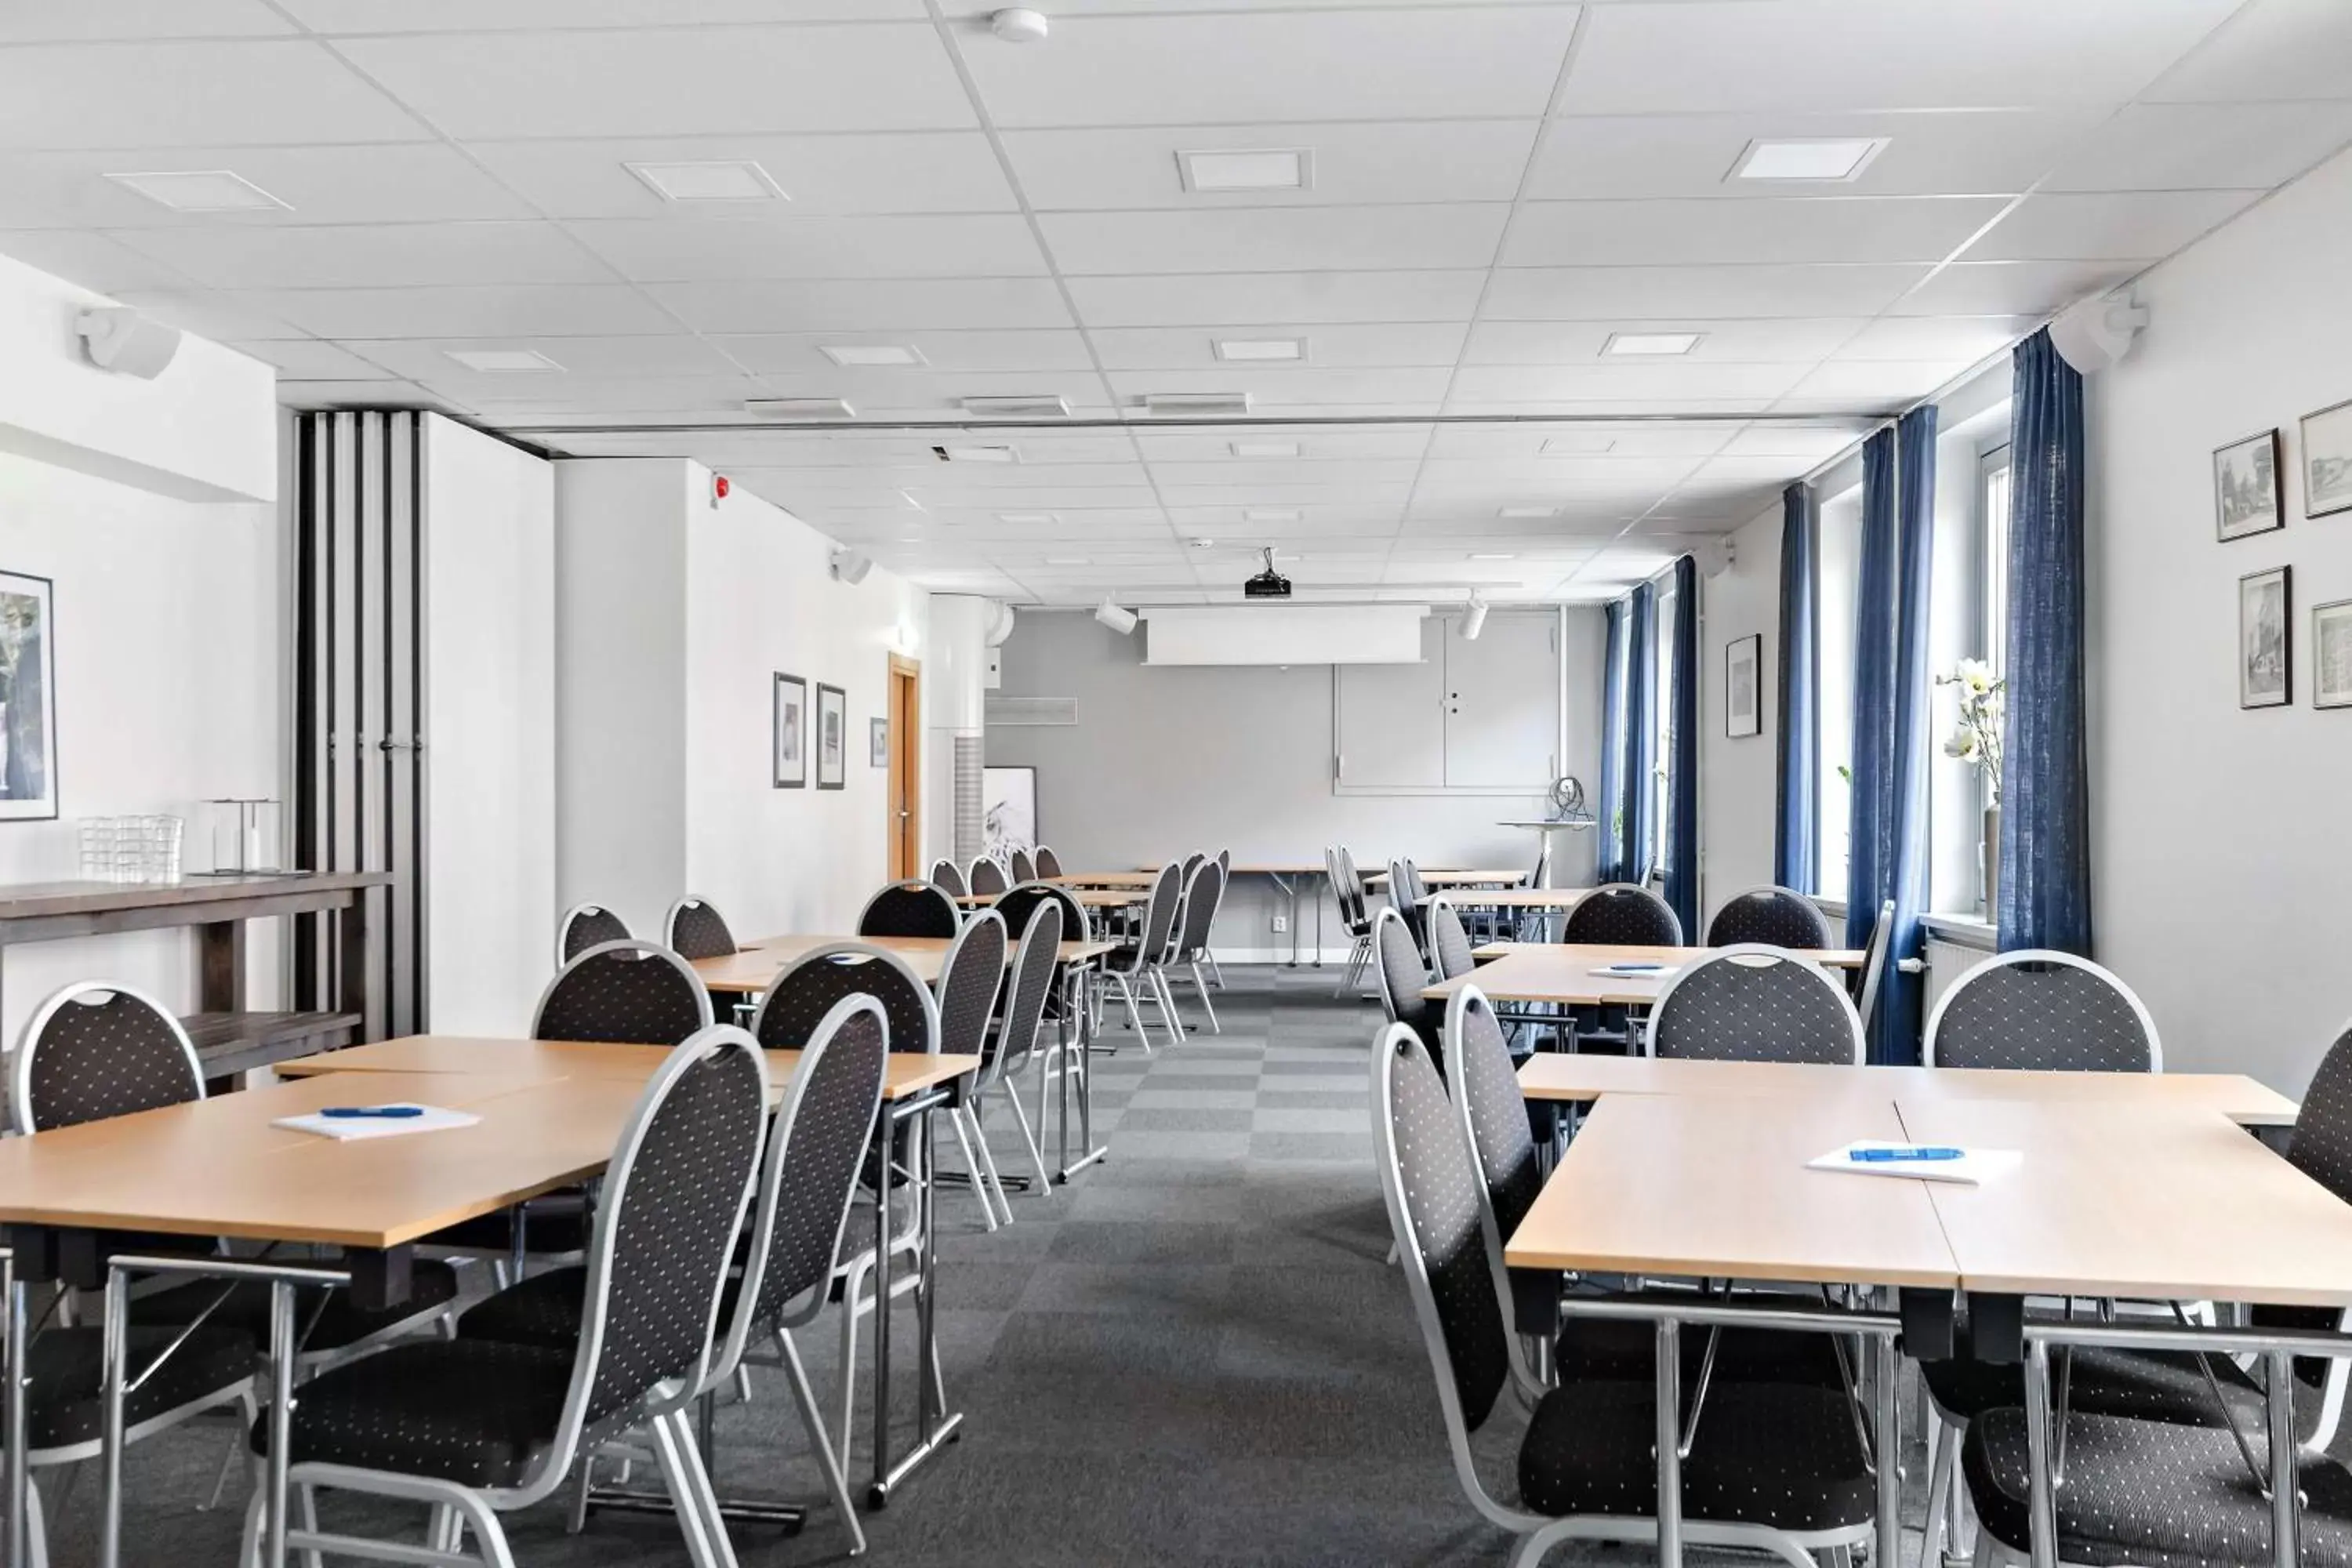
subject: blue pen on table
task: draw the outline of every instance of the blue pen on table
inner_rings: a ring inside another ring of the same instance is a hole
[[[412,1105],[387,1105],[372,1107],[343,1106],[324,1108],[318,1113],[331,1119],[402,1119],[420,1117],[423,1113],[423,1108]]]
[[[1872,1163],[1944,1162],[1963,1159],[1967,1153],[1964,1150],[1952,1147],[1934,1146],[1912,1148],[1864,1148],[1849,1151],[1849,1159],[1853,1162]]]

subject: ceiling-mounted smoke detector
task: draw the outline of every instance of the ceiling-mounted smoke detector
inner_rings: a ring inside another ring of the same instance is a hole
[[[990,18],[991,30],[997,38],[1013,44],[1032,44],[1045,41],[1049,34],[1049,19],[1043,14],[1027,6],[996,10]]]

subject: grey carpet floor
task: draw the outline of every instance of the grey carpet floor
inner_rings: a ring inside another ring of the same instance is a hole
[[[1146,1056],[1123,1026],[1107,1034],[1119,1054],[1097,1059],[1097,1128],[1112,1156],[1047,1195],[1014,1194],[1015,1224],[984,1235],[969,1193],[942,1193],[940,1336],[948,1389],[966,1432],[884,1510],[863,1515],[872,1562],[914,1568],[1087,1568],[1114,1563],[1187,1563],[1207,1568],[1502,1564],[1509,1541],[1474,1515],[1453,1475],[1428,1361],[1400,1276],[1382,1262],[1390,1237],[1370,1159],[1368,1046],[1380,1017],[1373,1005],[1332,1001],[1333,971],[1233,968],[1216,1001],[1223,1029]],[[229,1441],[226,1422],[185,1427],[134,1447],[129,1458],[128,1563],[234,1563],[247,1485],[238,1475],[221,1511],[199,1510]],[[717,1472],[721,1491],[814,1501],[822,1493],[780,1374],[759,1372],[752,1403],[720,1410]],[[510,1541],[521,1566],[686,1563],[672,1521],[599,1513],[581,1537],[565,1535],[560,1509],[549,1504],[509,1518]],[[798,1539],[740,1524],[733,1539],[746,1568],[846,1562],[847,1537],[822,1509]],[[94,1561],[96,1477],[83,1476],[65,1495],[56,1474],[44,1482],[59,1568]],[[325,1522],[420,1538],[422,1513],[327,1499]],[[824,1403],[834,1384],[835,1321],[829,1314],[800,1337]],[[992,1125],[992,1148],[1008,1173],[1026,1162],[1008,1119]],[[1644,1563],[1646,1549],[1557,1552],[1549,1562]],[[867,1456],[862,1435],[852,1482],[862,1503]],[[895,1426],[912,1427],[910,1381]],[[901,1312],[898,1345],[911,1344],[912,1314]]]

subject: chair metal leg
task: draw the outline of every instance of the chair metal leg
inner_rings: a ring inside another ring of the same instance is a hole
[[[854,1415],[857,1384],[857,1340],[858,1298],[871,1266],[862,1258],[850,1267],[841,1302],[840,1358],[838,1371],[838,1450],[845,1465],[849,1462],[854,1438]]]
[[[866,1543],[857,1514],[848,1491],[845,1470],[845,1454],[836,1452],[829,1439],[795,1344],[788,1331],[779,1329],[776,1338],[796,1408],[800,1413],[834,1506],[851,1539],[851,1556],[863,1554]]]
[[[729,1568],[721,1563],[708,1532],[701,1500],[689,1479],[684,1450],[691,1447],[691,1436],[683,1430],[677,1413],[656,1417],[647,1424],[662,1479],[671,1500],[690,1562],[698,1568]]]
[[[1150,967],[1148,977],[1154,999],[1173,1043],[1181,1044],[1184,1033],[1184,1026],[1177,1011],[1171,985],[1163,968],[1156,964]]]
[[[1216,989],[1223,990],[1226,988],[1226,984],[1223,975],[1221,966],[1213,952],[1204,952],[1204,957]]]
[[[1051,1178],[1034,1131],[1022,1105],[1019,1094],[1014,1085],[1008,1080],[1004,1086],[1006,1099],[1011,1106],[1023,1138],[1032,1156],[1037,1173],[1037,1190],[1041,1196],[1050,1194]],[[1045,1075],[1040,1070],[1041,1124],[1044,1120],[1043,1102]]]
[[[1003,1225],[1013,1224],[1014,1217],[1005,1189],[982,1129],[977,1103],[956,1108],[955,1114],[961,1116],[968,1126],[972,1145],[976,1147],[979,1163],[972,1173],[975,1184],[983,1183],[983,1208],[987,1206],[986,1194],[992,1191]]]
[[[1958,1550],[1958,1535],[1950,1529],[1956,1462],[1961,1429],[1944,1422],[1939,1415],[1933,1418],[1928,1438],[1931,1454],[1929,1488],[1926,1506],[1921,1559],[1922,1568],[1934,1568]]]
[[[959,1107],[950,1111],[950,1126],[961,1151],[965,1169],[969,1175],[972,1190],[980,1204],[986,1231],[992,1232],[998,1228],[998,1219],[988,1193],[984,1172],[975,1156],[966,1134],[962,1108]]]
[[[1195,961],[1189,964],[1190,972],[1207,1017],[1213,1034],[1222,1034],[1222,1029],[1214,1011],[1209,994],[1209,987],[1204,980],[1201,962]]]
[[[1138,1001],[1129,977],[1125,972],[1112,972],[1108,977],[1116,986],[1128,1014],[1129,1024],[1148,1054],[1153,1050],[1148,1033],[1144,1028]]]
[[[688,1415],[682,1409],[670,1417],[680,1439],[680,1453],[688,1484],[702,1516],[703,1527],[718,1568],[738,1568],[738,1562],[709,1469],[707,1447],[698,1447],[688,1432]]]

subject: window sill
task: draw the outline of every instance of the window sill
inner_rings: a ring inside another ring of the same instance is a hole
[[[1997,951],[1998,932],[1995,925],[1976,916],[1952,913],[1930,913],[1922,916],[1922,924],[1938,939],[1955,945],[1977,949],[1989,952]]]

